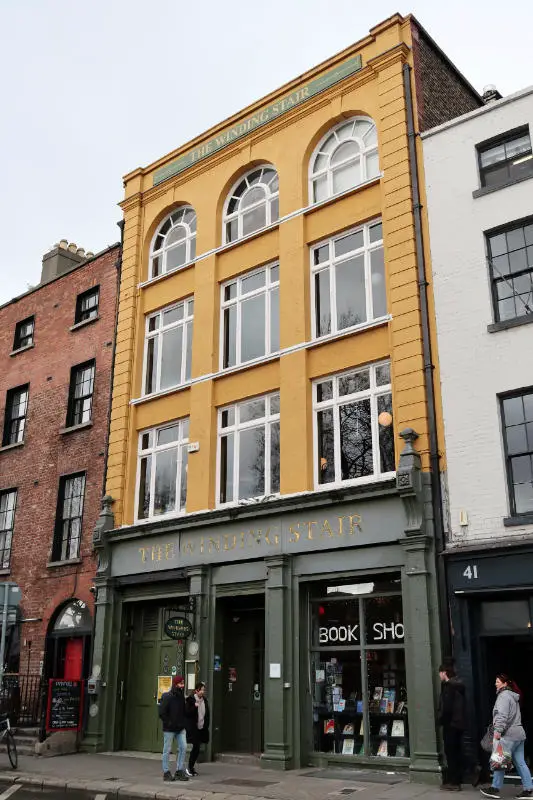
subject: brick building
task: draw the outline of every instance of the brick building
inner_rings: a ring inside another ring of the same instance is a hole
[[[86,670],[90,649],[93,598],[91,588],[96,566],[91,545],[92,531],[100,509],[105,463],[111,381],[113,363],[119,245],[114,245],[95,256],[64,240],[44,256],[40,285],[0,307],[0,421],[2,425],[0,448],[0,580],[17,582],[23,592],[18,622],[10,627],[5,665],[8,672],[55,677],[80,677]]]

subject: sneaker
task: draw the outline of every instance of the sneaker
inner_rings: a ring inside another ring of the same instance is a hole
[[[199,773],[197,772],[195,768],[193,768],[188,771],[191,776],[194,777],[198,776]]]
[[[192,778],[193,776],[193,772],[188,768],[185,769],[185,775],[186,773],[187,777]]]
[[[166,782],[171,782],[175,780],[170,772],[171,771],[166,771],[163,775],[163,780]]]
[[[529,798],[533,798],[533,790],[528,790],[522,789],[518,795],[516,796],[515,800],[529,800]]]
[[[489,798],[493,798],[495,800],[500,800],[500,791],[494,787],[490,786],[485,788],[480,789],[480,793],[484,796]]]
[[[188,781],[189,779],[184,769],[179,771],[176,771],[175,776],[175,780],[180,781]]]

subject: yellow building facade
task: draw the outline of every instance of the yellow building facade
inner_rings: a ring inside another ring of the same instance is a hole
[[[149,166],[125,176],[123,252],[106,488],[109,498],[95,542],[104,555],[97,580],[99,591],[95,661],[110,683],[122,681],[133,697],[147,685],[145,735],[128,735],[128,713],[102,699],[89,738],[95,746],[158,749],[157,715],[149,700],[158,676],[186,672],[188,690],[198,677],[207,680],[212,696],[214,730],[207,756],[228,751],[261,753],[265,765],[284,767],[384,757],[424,778],[438,773],[431,665],[439,656],[433,521],[424,509],[431,494],[430,472],[444,455],[435,448],[441,424],[436,355],[428,368],[434,336],[430,275],[418,130],[479,105],[477,95],[413,18],[396,15],[373,28],[364,39]],[[187,636],[175,641],[168,623],[176,614],[192,623]],[[415,683],[427,708],[406,715]],[[225,729],[223,719],[233,718],[239,704],[241,739]],[[115,632],[132,631],[126,654]],[[408,515],[411,501],[422,510],[418,524]],[[436,397],[428,397],[428,369]]]

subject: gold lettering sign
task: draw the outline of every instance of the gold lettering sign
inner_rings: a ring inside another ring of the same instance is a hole
[[[200,145],[166,166],[161,168],[154,173],[153,185],[159,184],[180,173],[194,164],[204,159],[265,124],[304,102],[308,99],[330,87],[362,68],[362,57],[358,55],[347,60],[272,104],[263,108],[247,119],[223,131],[212,139]]]
[[[250,550],[250,555],[257,554],[260,549],[267,553],[270,548],[276,548],[285,541],[289,544],[301,543],[303,548],[308,541],[330,540],[341,537],[351,537],[361,532],[362,518],[357,514],[348,514],[331,518],[308,520],[290,525],[286,531],[276,526],[269,526],[265,528],[254,528],[232,533],[208,536],[201,536],[198,540],[182,534],[180,543],[174,542],[149,546],[143,545],[138,548],[139,558],[142,564],[177,561],[180,553],[186,556],[214,556],[237,550]]]

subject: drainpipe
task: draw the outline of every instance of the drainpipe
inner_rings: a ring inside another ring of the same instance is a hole
[[[442,648],[445,653],[451,652],[450,633],[447,610],[447,593],[445,563],[443,558],[444,544],[444,528],[440,471],[433,369],[429,323],[428,296],[425,259],[423,243],[421,209],[418,174],[418,162],[416,144],[416,138],[411,80],[411,67],[407,64],[403,64],[404,87],[407,109],[407,122],[410,174],[412,190],[412,203],[415,231],[415,239],[419,293],[421,313],[424,374],[428,411],[432,500],[434,512],[437,587],[439,603],[439,619]]]

